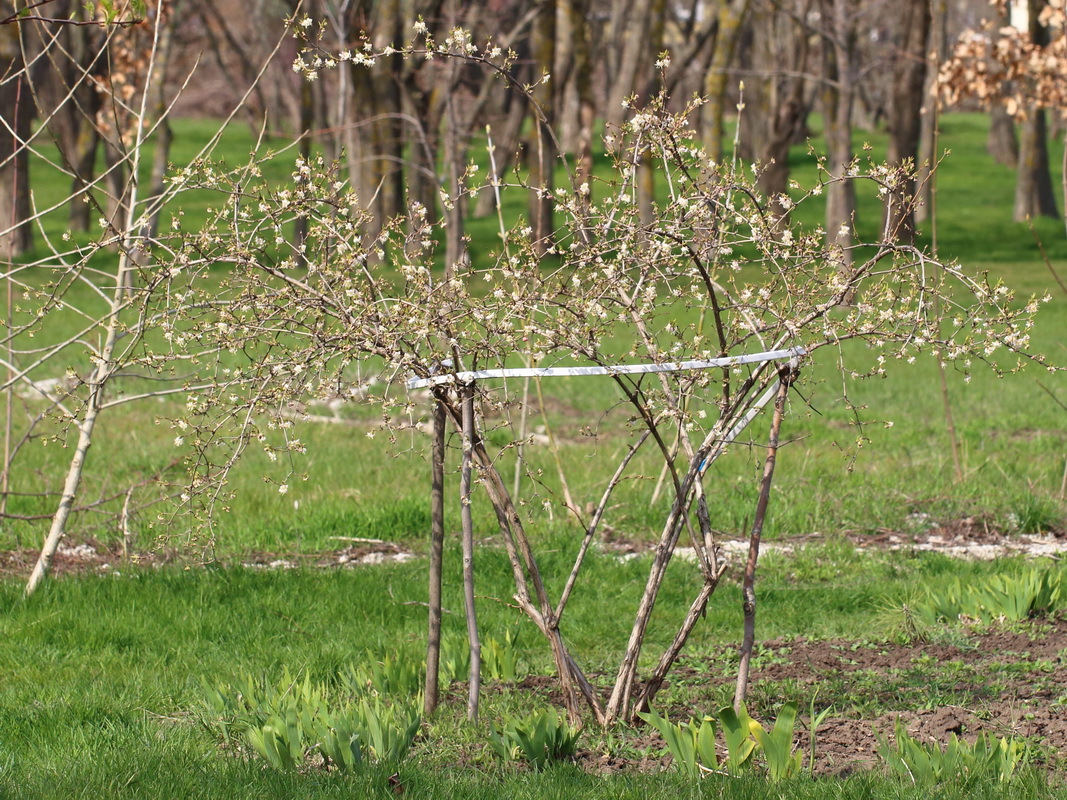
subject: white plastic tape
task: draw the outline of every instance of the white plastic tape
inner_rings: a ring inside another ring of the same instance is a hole
[[[718,368],[751,363],[757,363],[785,359],[794,359],[805,354],[806,350],[800,346],[786,349],[706,360],[696,360],[650,364],[603,366],[493,369],[440,374],[425,378],[414,378],[407,383],[409,390],[438,385],[469,382],[482,379],[505,378],[588,376],[600,376],[628,374],[660,373]]]
[[[703,475],[725,450],[728,445],[734,442],[762,410],[777,394],[781,385],[781,380],[777,379],[770,385],[759,399],[746,412],[730,430],[724,438],[717,444],[716,448],[705,457],[700,466],[700,474]],[[795,356],[789,363],[790,368],[795,370],[798,365],[798,360]],[[804,352],[802,348],[798,348],[801,354]]]

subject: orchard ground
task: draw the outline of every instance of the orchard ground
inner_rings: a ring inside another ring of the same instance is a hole
[[[326,681],[343,666],[397,651],[417,659],[424,642],[429,479],[423,418],[392,447],[378,438],[372,409],[316,407],[303,427],[309,478],[283,495],[261,481],[270,466],[253,454],[234,476],[239,498],[217,524],[215,542],[187,542],[180,527],[160,525],[152,508],[133,518],[126,542],[115,520],[121,497],[80,516],[49,585],[28,603],[19,595],[44,523],[8,521],[0,532],[0,672],[0,792],[8,796],[351,796],[354,791],[388,796],[401,786],[407,796],[624,797],[653,796],[928,797],[929,791],[883,775],[874,756],[876,737],[890,738],[898,716],[914,734],[942,741],[986,731],[1031,742],[1034,762],[1013,794],[1059,797],[1067,745],[1067,627],[1056,615],[1015,623],[962,622],[916,631],[901,623],[902,609],[932,587],[1017,571],[1023,552],[980,561],[943,552],[950,546],[1067,548],[1063,482],[1067,472],[1067,380],[1035,369],[1001,379],[977,369],[970,383],[949,374],[948,394],[958,436],[961,480],[952,457],[937,369],[893,364],[887,379],[849,383],[848,397],[865,411],[861,428],[841,398],[836,364],[815,364],[803,380],[787,421],[759,575],[758,648],[749,705],[755,716],[771,720],[784,701],[833,709],[816,738],[816,778],[773,787],[760,778],[685,781],[668,769],[662,741],[646,727],[583,731],[577,765],[537,775],[496,762],[487,744],[487,721],[556,699],[547,647],[509,604],[508,568],[502,553],[488,543],[479,550],[479,610],[486,631],[518,630],[521,678],[488,687],[480,727],[462,722],[463,683],[452,684],[440,714],[427,722],[396,783],[373,770],[348,778],[313,767],[287,775],[219,746],[195,721],[203,683],[301,670]],[[1033,348],[1067,364],[1067,304],[1027,227],[1010,223],[1012,173],[985,158],[982,118],[946,117],[942,143],[953,150],[938,178],[940,254],[1001,276],[1022,294],[1051,292],[1034,333]],[[595,590],[575,597],[565,634],[596,680],[608,681],[643,581],[644,552],[666,514],[666,500],[652,501],[658,470],[650,461],[611,511],[588,581]],[[546,438],[554,436],[571,492],[582,505],[598,496],[627,443],[625,422],[608,383],[568,378],[545,383],[544,441],[530,449],[551,465]],[[656,706],[672,719],[699,717],[730,701],[741,623],[737,557]],[[82,498],[92,502],[165,467],[173,455],[172,432],[155,422],[170,410],[165,401],[102,421]],[[725,540],[743,539],[754,509],[762,454],[758,426],[751,446],[737,446],[708,482],[712,521]],[[550,502],[534,514],[536,534],[549,551],[541,569],[557,594],[579,541],[557,500],[561,488],[553,465],[531,500]],[[672,566],[649,639],[664,645],[700,582],[695,569],[681,561]],[[57,487],[67,452],[54,445],[34,451],[26,468],[11,477],[16,489],[38,495]],[[458,501],[449,509],[445,632],[459,637],[464,626],[459,592]],[[1067,279],[1067,248],[1061,222],[1036,223],[1053,269]],[[8,509],[27,516],[48,514],[50,498],[27,496]],[[945,796],[1000,796],[1001,786],[944,786]],[[496,522],[475,496],[476,533],[488,541]],[[194,143],[205,123],[185,123],[176,143]],[[474,241],[492,241],[496,222],[472,225]],[[803,186],[813,167],[800,147],[796,177]],[[227,145],[239,159],[249,144],[238,129]],[[877,226],[878,208],[867,205],[860,223]],[[803,723],[796,742],[807,749]],[[23,396],[18,413],[36,402]]]

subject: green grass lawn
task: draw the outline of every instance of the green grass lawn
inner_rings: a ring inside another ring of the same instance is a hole
[[[348,777],[310,766],[300,774],[279,772],[222,747],[197,721],[204,684],[234,681],[246,674],[280,677],[283,669],[331,682],[341,668],[393,653],[418,660],[425,631],[425,562],[344,570],[130,570],[108,577],[70,577],[49,583],[31,602],[20,601],[15,582],[0,583],[0,794],[12,797],[137,797],[390,796],[389,773],[373,768]],[[497,797],[502,790],[520,797],[650,797],[673,791],[684,797],[919,797],[916,787],[864,768],[848,779],[808,778],[773,787],[764,780],[711,777],[694,783],[672,772],[598,778],[564,766],[539,777],[495,760],[488,746],[488,722],[548,703],[545,692],[505,681],[485,688],[481,724],[472,728],[463,719],[462,686],[424,726],[411,754],[399,767],[400,780],[412,797]],[[949,575],[972,580],[1013,565],[961,564],[939,555],[900,552],[860,556],[848,547],[833,543],[766,560],[760,587],[760,640],[839,637],[860,643],[888,642],[884,608]],[[595,555],[586,587],[569,613],[564,634],[599,683],[619,656],[645,564]],[[722,672],[666,688],[658,702],[674,715],[707,713],[729,701],[735,664],[729,650],[740,634],[740,596],[735,580],[721,588],[690,644],[690,663],[708,660],[722,664]],[[484,631],[519,630],[518,677],[550,674],[548,651],[535,630],[507,605],[491,598],[508,596],[507,570],[500,552],[488,549],[479,555],[479,616]],[[650,634],[650,648],[664,645],[695,584],[691,566],[677,568]],[[644,731],[621,728],[606,738],[591,725],[580,737],[581,749],[614,751],[635,757],[663,746],[634,738]],[[830,689],[834,717],[870,718],[896,705],[847,685]],[[751,696],[752,712],[768,719],[789,698],[807,708],[814,687],[755,683]],[[445,638],[463,636],[458,551],[449,549],[446,585]],[[1011,796],[1061,797],[1063,785],[1039,771],[1022,771]],[[939,797],[995,797],[999,786],[983,782],[939,788]],[[544,565],[550,583],[562,581],[565,555]],[[972,702],[959,692],[947,696],[954,703]],[[608,599],[615,614],[603,614]]]

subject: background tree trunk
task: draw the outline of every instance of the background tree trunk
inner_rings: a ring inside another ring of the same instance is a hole
[[[535,118],[528,147],[530,160],[530,181],[533,188],[530,195],[529,214],[535,245],[541,253],[549,247],[554,229],[554,200],[550,197],[554,184],[554,172],[557,154],[553,137],[556,100],[561,93],[555,90],[555,75],[548,82],[540,81],[543,70],[550,73],[555,62],[556,32],[556,0],[541,0],[541,7],[532,32],[531,48],[535,66],[532,81],[537,82],[533,90],[533,99],[540,108],[543,118]]]
[[[987,151],[997,162],[1013,168],[1017,167],[1019,160],[1019,144],[1016,132],[1015,120],[1002,104],[994,104],[990,112],[990,128],[987,144]],[[1007,7],[992,5],[991,9],[994,14],[998,27],[1009,26],[1011,22]],[[1009,87],[1004,87],[1006,92]]]
[[[577,109],[575,153],[576,157],[576,175],[578,184],[589,180],[593,166],[593,131],[595,120],[595,102],[593,89],[592,33],[590,29],[589,20],[591,0],[560,0],[563,13],[561,17],[567,19],[567,31],[569,35],[572,61],[567,75],[577,97]]]
[[[24,221],[31,215],[28,152],[22,145],[30,135],[34,109],[34,101],[25,75],[17,75],[24,67],[18,25],[0,26],[0,73],[3,77],[0,86],[0,116],[5,124],[0,129],[0,260],[9,261],[33,246],[32,226]],[[0,3],[0,14],[6,16],[14,11],[15,5],[11,2]]]
[[[1016,124],[1014,119],[1003,106],[998,104],[993,106],[990,110],[990,128],[986,148],[988,153],[999,163],[1013,168],[1017,167],[1019,159],[1019,143],[1016,131]]]
[[[493,125],[491,131],[493,142],[493,154],[497,167],[498,173],[497,177],[502,178],[512,164],[522,141],[522,127],[528,116],[527,102],[518,93],[509,90],[504,96],[505,102],[498,107],[497,117],[503,120],[503,125]],[[492,214],[496,207],[496,194],[491,190],[484,190],[479,193],[475,207],[474,216],[480,218]]]
[[[427,76],[438,66],[427,64],[417,65],[410,61],[404,62],[399,80],[401,111],[408,118],[403,128],[404,144],[408,159],[406,163],[406,199],[408,204],[419,203],[426,209],[428,222],[435,222],[438,218],[439,199],[438,192],[438,134],[444,111],[443,91],[439,89],[439,81]],[[420,17],[432,21],[440,16],[441,0],[402,0],[401,10],[403,31],[411,31],[416,20]],[[348,135],[353,138],[359,135],[354,131]]]
[[[850,266],[852,257],[848,248],[853,244],[856,201],[854,184],[846,176],[853,157],[851,128],[854,97],[854,81],[852,59],[855,41],[855,30],[851,22],[855,17],[854,0],[820,0],[820,9],[824,27],[822,44],[823,58],[823,85],[822,102],[827,150],[827,168],[832,181],[826,189],[826,226],[828,241],[840,248],[836,255],[843,271]]]
[[[776,216],[783,217],[788,213],[776,197],[787,193],[790,170],[789,149],[803,128],[807,112],[804,95],[806,81],[804,77],[809,53],[809,32],[803,22],[809,15],[812,0],[795,0],[792,9],[796,14],[774,14],[769,21],[769,35],[775,39],[774,51],[782,66],[780,72],[772,78],[763,146],[757,153],[761,168],[759,186],[769,199],[769,207]]]
[[[96,80],[106,83],[108,79],[109,60],[103,50],[106,33],[96,26],[64,26],[47,30],[41,26],[23,26],[21,30],[23,36],[22,47],[28,51],[41,52],[47,63],[47,80],[37,80],[31,88],[40,118],[48,119],[47,128],[63,160],[72,174],[69,224],[73,230],[86,231],[89,227],[91,204],[86,201],[85,193],[94,176],[100,136],[96,126],[96,118],[101,106],[101,94],[91,81]],[[71,2],[59,0],[50,6],[51,14],[65,17],[71,14]],[[53,46],[48,46],[43,34],[54,40]]]
[[[651,10],[650,27],[646,34],[647,38],[646,49],[640,61],[640,69],[636,94],[638,106],[645,106],[660,89],[659,71],[654,68],[655,57],[663,50],[664,34],[665,0],[654,0]],[[639,210],[639,217],[642,225],[652,225],[654,218],[656,171],[653,161],[655,155],[651,149],[644,152],[638,165],[636,180],[636,194]]]
[[[152,118],[157,123],[149,187],[146,199],[149,203],[165,191],[164,180],[169,161],[173,134],[167,114],[167,82],[173,47],[175,24],[182,19],[186,11],[182,0],[171,0],[166,19],[160,30],[156,56],[149,82],[154,97],[151,104]],[[159,225],[158,209],[151,213],[144,234],[153,237],[157,236]]]
[[[717,162],[722,161],[725,111],[729,92],[732,88],[728,70],[733,60],[750,4],[749,0],[717,0],[718,25],[713,45],[714,50],[704,80],[704,90],[707,100],[702,112],[701,129],[706,149],[710,158]]]
[[[376,215],[382,224],[403,211],[404,202],[403,152],[403,131],[399,117],[401,110],[400,83],[404,59],[398,54],[384,57],[386,64],[372,71],[376,104],[375,110],[380,118],[372,128],[376,149],[374,171],[377,192]],[[382,51],[387,47],[402,42],[409,32],[401,29],[401,9],[399,0],[378,0],[374,25],[375,35],[373,41],[375,50]]]
[[[733,67],[743,78],[744,89],[741,95],[743,107],[737,114],[737,157],[743,161],[750,162],[759,160],[770,136],[768,129],[773,112],[771,108],[777,74],[782,67],[775,53],[775,23],[778,9],[768,9],[761,3],[756,3],[743,22],[737,42]]]
[[[899,4],[899,46],[895,53],[892,88],[888,110],[889,141],[887,164],[900,168],[898,188],[886,195],[887,204],[884,211],[884,229],[890,238],[911,244],[915,237],[914,195],[916,184],[912,176],[917,165],[927,71],[926,48],[930,34],[932,17],[929,0],[902,0]]]
[[[1056,199],[1050,171],[1046,115],[1045,110],[1031,107],[1021,126],[1020,147],[1013,218],[1018,222],[1037,216],[1058,218]]]
[[[608,66],[607,85],[602,113],[606,128],[618,127],[626,117],[627,110],[622,103],[634,93],[640,60],[647,47],[647,35],[652,4],[652,0],[621,0],[614,5],[607,41]]]
[[[919,202],[915,210],[915,222],[924,222],[930,217],[933,200],[933,171],[940,155],[937,151],[937,126],[939,122],[939,98],[935,96],[938,69],[945,61],[949,52],[948,29],[948,0],[931,0],[931,20],[927,48],[927,56],[934,59],[933,67],[927,70],[927,74],[921,113],[921,124],[917,171],[918,186],[917,191]]]
[[[1026,116],[1021,125],[1019,157],[1014,208],[1014,219],[1018,222],[1037,216],[1058,217],[1049,163],[1046,111],[1031,103],[1026,110]],[[1029,34],[1032,43],[1045,48],[1050,42],[1050,30],[1040,21],[1041,13],[1048,4],[1046,0],[1027,0]]]
[[[73,231],[87,231],[90,225],[92,205],[87,196],[88,189],[94,178],[101,139],[99,131],[92,121],[99,109],[100,96],[95,90],[91,90],[87,97],[88,103],[84,106],[87,116],[80,121],[77,136],[70,157],[70,165],[74,174],[72,180],[69,222]]]

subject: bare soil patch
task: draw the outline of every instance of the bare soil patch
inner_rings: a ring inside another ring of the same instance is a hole
[[[167,565],[200,566],[210,563],[260,569],[282,569],[300,567],[327,568],[348,568],[365,565],[403,562],[416,557],[409,549],[396,543],[374,540],[355,540],[344,548],[313,553],[278,553],[255,551],[239,556],[211,559],[190,551],[164,550],[125,553],[120,544],[105,544],[92,539],[81,542],[61,545],[55,556],[50,572],[53,577],[75,574],[117,574],[128,568],[159,568]],[[39,555],[37,550],[23,548],[12,550],[0,551],[0,576],[27,578]]]
[[[371,539],[352,539],[349,545],[340,549],[309,553],[272,552],[258,551],[216,560],[193,551],[174,549],[124,552],[121,543],[107,543],[88,538],[64,543],[57,552],[51,570],[53,576],[86,573],[106,573],[130,566],[160,567],[167,564],[200,565],[207,563],[238,564],[254,568],[341,567],[400,562],[417,557],[411,549],[397,543]],[[1057,558],[1067,554],[1067,531],[1053,531],[1040,534],[1009,534],[992,526],[986,517],[974,516],[942,523],[917,520],[915,532],[885,530],[872,533],[846,533],[845,538],[861,551],[914,549],[941,553],[960,558],[987,559],[1015,555]],[[626,537],[609,528],[605,532],[601,548],[624,559],[651,553],[656,543]],[[0,550],[0,576],[29,576],[39,552],[31,548]],[[833,537],[815,533],[763,542],[762,552],[791,552],[799,548],[827,541]],[[718,542],[727,558],[747,552],[748,541],[722,536]],[[691,548],[677,547],[676,556],[682,559],[696,558]]]
[[[999,529],[983,516],[975,516],[939,523],[923,515],[915,515],[913,531],[885,529],[873,532],[845,532],[842,536],[860,552],[884,550],[913,550],[935,552],[957,558],[985,560],[1016,555],[1028,557],[1060,557],[1067,554],[1067,531],[1056,530],[1032,534],[1010,533]],[[653,552],[656,542],[632,539],[609,530],[602,545],[603,549],[626,559]],[[832,540],[837,537],[814,533],[762,541],[761,552],[792,552],[800,548]],[[749,544],[747,539],[737,539],[721,534],[718,543],[726,557],[747,552]],[[677,547],[676,556],[685,559],[696,558],[691,548]]]
[[[850,642],[845,640],[778,640],[762,643],[752,676],[752,712],[757,717],[784,699],[810,698],[818,688],[818,709],[833,705],[835,710],[817,731],[817,772],[837,775],[876,765],[878,736],[891,741],[898,718],[910,734],[922,740],[946,744],[953,735],[971,741],[985,730],[997,736],[1025,737],[1055,762],[1067,757],[1067,619],[1028,622],[1021,626],[964,632],[956,643],[918,642],[907,644]],[[724,677],[722,664],[682,657],[673,679],[699,684],[703,680],[720,684]],[[798,723],[797,745],[808,750],[808,732],[804,723]],[[684,717],[693,710],[672,709],[672,716]]]

